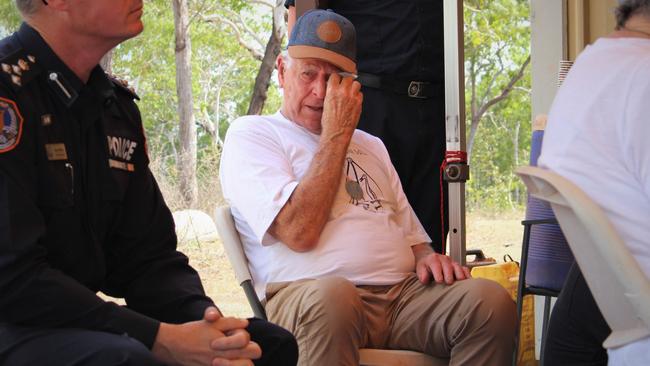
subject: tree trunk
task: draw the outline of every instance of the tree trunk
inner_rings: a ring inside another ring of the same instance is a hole
[[[517,72],[511,77],[509,81],[501,90],[498,96],[485,100],[483,104],[476,108],[479,104],[476,98],[479,98],[472,92],[472,101],[471,99],[472,111],[470,133],[467,143],[468,164],[471,164],[471,154],[479,124],[482,118],[490,108],[507,98],[512,91],[516,83],[523,78],[525,70],[531,60],[531,56],[528,55],[527,59],[521,64]]]
[[[517,121],[515,127],[513,139],[514,161],[514,169],[520,166],[519,159],[519,139],[521,123],[520,121]],[[518,204],[520,204],[520,194],[519,185],[515,185],[515,197],[514,201]]]
[[[176,80],[178,103],[180,146],[178,160],[180,192],[186,206],[191,207],[196,203],[198,192],[196,177],[197,147],[197,136],[193,106],[191,67],[191,42],[189,32],[189,22],[187,0],[173,0],[173,5],[175,29],[175,49],[176,71]]]
[[[473,116],[470,128],[469,139],[468,137],[466,146],[467,154],[467,162],[470,167],[472,163],[471,161],[472,151],[476,135],[477,134],[480,121],[481,117],[477,117]]]
[[[284,18],[285,9],[282,0],[276,0],[276,5],[274,9],[273,22],[273,30],[270,35],[254,86],[247,114],[250,115],[261,114],[267,97],[267,93],[271,77],[275,67],[275,61],[281,50],[282,41],[285,33]]]

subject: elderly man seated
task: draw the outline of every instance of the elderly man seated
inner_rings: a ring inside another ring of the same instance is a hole
[[[299,344],[299,365],[358,365],[360,347],[416,350],[438,357],[450,357],[451,365],[507,365],[511,361],[516,320],[514,303],[503,288],[489,280],[471,279],[468,270],[430,248],[430,241],[405,197],[397,174],[382,141],[355,128],[361,112],[362,96],[359,83],[355,80],[355,30],[347,19],[330,11],[312,10],[298,20],[289,39],[288,54],[277,59],[279,82],[284,91],[282,109],[273,115],[242,117],[233,122],[227,134],[221,164],[221,179],[224,195],[230,204],[248,256],[258,295],[266,300],[266,309],[269,319],[294,332]]]

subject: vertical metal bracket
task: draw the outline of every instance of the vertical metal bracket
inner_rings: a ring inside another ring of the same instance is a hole
[[[466,151],[465,120],[464,61],[463,0],[444,0],[444,39],[445,61],[445,94],[446,116],[446,150],[451,151]],[[449,182],[448,187],[449,224],[448,253],[455,262],[465,265],[466,260],[465,204],[465,182]]]

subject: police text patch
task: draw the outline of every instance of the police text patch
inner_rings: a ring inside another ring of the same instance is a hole
[[[134,152],[136,147],[137,147],[137,143],[126,138],[120,137],[107,136],[108,140],[108,146],[109,154],[111,158],[116,158],[125,161],[131,161]]]
[[[11,150],[18,145],[22,132],[23,118],[19,111],[17,106],[14,101],[0,97],[0,154]]]

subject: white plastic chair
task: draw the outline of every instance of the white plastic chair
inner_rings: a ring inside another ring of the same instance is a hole
[[[579,188],[571,182],[553,172],[535,167],[520,167],[516,172],[522,179],[528,188],[529,193],[538,198],[549,202],[597,304],[603,316],[613,331],[602,345],[606,348],[615,348],[640,339],[650,335],[650,283],[601,208],[594,202]]]
[[[248,266],[248,261],[244,251],[230,211],[230,207],[226,206],[222,206],[217,208],[214,216],[217,229],[220,235],[227,255],[234,269],[236,278],[240,285],[244,290],[250,305],[256,317],[266,319],[266,313],[254,290],[252,279]],[[403,350],[365,349],[360,349],[360,365],[369,366],[447,366],[450,360],[437,358],[421,353],[412,351]]]

